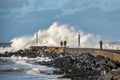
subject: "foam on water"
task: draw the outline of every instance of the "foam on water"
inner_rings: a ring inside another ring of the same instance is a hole
[[[7,52],[5,51],[12,52],[14,49],[11,47],[0,47],[0,53],[2,53]]]
[[[22,80],[23,76],[25,79],[23,80],[28,80],[30,79],[28,78],[32,76],[33,78],[32,79],[30,78],[31,79],[29,80],[34,80],[38,79],[39,80],[39,79],[46,80],[52,80],[56,79],[54,80],[60,80],[56,77],[61,77],[61,75],[52,75],[54,68],[49,67],[45,66],[43,66],[36,64],[29,63],[30,61],[31,63],[31,61],[35,63],[37,61],[45,60],[46,58],[45,56],[45,59],[43,59],[43,56],[41,60],[40,58],[42,57],[33,58],[24,57],[20,57],[13,56],[11,57],[6,57],[8,58],[4,57],[1,57],[0,59],[3,59],[4,61],[4,63],[8,62],[6,61],[14,62],[10,64],[3,64],[5,65],[1,64],[0,69],[0,77],[1,77],[3,78],[1,79],[7,80],[11,78],[12,80],[17,78],[17,80]],[[15,74],[20,74],[15,76],[14,76]],[[5,75],[9,78],[4,77],[2,76],[6,76]],[[20,76],[22,77],[19,77]]]
[[[28,74],[36,75],[40,75],[40,70],[37,68],[32,68],[32,69],[27,71]]]
[[[48,57],[38,57],[37,56],[36,61],[47,61],[45,62],[49,61],[53,60]]]
[[[29,61],[27,60],[32,61],[51,61],[52,59],[48,57],[42,57],[30,58],[26,57],[16,56],[12,55],[14,56],[11,56],[11,59],[15,61]]]

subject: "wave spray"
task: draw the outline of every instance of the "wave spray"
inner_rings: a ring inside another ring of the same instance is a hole
[[[25,36],[17,38],[15,38],[11,40],[12,44],[12,46],[15,50],[27,48],[30,46],[36,46],[34,45],[45,46],[58,46],[59,48],[60,44],[60,41],[63,40],[63,41],[66,40],[68,44],[67,46],[72,47],[77,47],[78,37],[78,33],[80,32],[81,38],[80,38],[81,40],[80,45],[81,43],[81,47],[94,48],[98,47],[99,41],[100,41],[100,37],[98,36],[96,36],[92,34],[88,34],[82,31],[79,31],[75,30],[74,28],[67,25],[60,25],[56,22],[55,22],[48,28],[50,29],[44,30],[40,30],[32,36],[31,37],[29,36]],[[37,33],[37,37],[38,39],[36,44],[36,35]]]

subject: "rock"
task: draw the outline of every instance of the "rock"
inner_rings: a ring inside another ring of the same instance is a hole
[[[120,68],[116,69],[113,69],[109,72],[101,77],[102,80],[119,80],[120,78]]]
[[[4,57],[4,54],[0,53],[0,57]]]
[[[116,68],[116,64],[111,61],[107,61],[107,64],[105,65],[108,65],[113,68]]]
[[[91,76],[91,80],[93,77],[94,76],[101,76],[101,71],[103,70],[108,73],[109,72],[110,72],[111,69],[116,67],[116,66],[115,62],[112,61],[107,58],[105,58],[101,56],[100,55],[95,57],[88,53],[83,53],[83,54],[75,56],[70,55],[64,56],[63,54],[61,58],[61,55],[57,55],[56,58],[55,57],[52,61],[39,63],[42,64],[47,65],[53,67],[60,68],[58,69],[53,71],[55,75],[56,74],[64,74],[64,76],[62,77],[72,78],[70,79],[75,78],[86,77]],[[109,76],[111,74],[108,74],[108,75]],[[53,53],[52,55],[54,55]],[[102,65],[102,69],[101,67]],[[111,78],[110,76],[109,78]],[[50,57],[50,54],[49,55]],[[110,68],[111,67],[113,68]]]
[[[0,72],[20,72],[25,70],[22,68],[11,68],[13,69],[1,70]]]
[[[95,76],[103,76],[100,78],[104,77],[102,78],[109,76],[109,79],[113,78],[110,76],[114,76],[113,77],[114,78],[118,76],[119,78],[119,75],[117,75],[116,74],[120,73],[118,72],[120,71],[115,72],[111,70],[116,69],[120,67],[120,63],[115,63],[117,62],[112,61],[108,58],[103,57],[99,55],[98,55],[95,57],[89,53],[85,53],[78,55],[71,55],[67,54],[67,55],[63,52],[59,53],[58,55],[57,50],[58,49],[53,49],[51,48],[47,50],[46,50],[43,48],[39,49],[35,49],[37,50],[31,49],[19,50],[19,51],[11,53],[9,52],[5,52],[5,54],[0,54],[0,58],[2,56],[8,57],[13,55],[16,56],[26,57],[35,58],[38,56],[41,57],[48,57],[52,59],[51,61],[46,61],[48,62],[44,61],[36,62],[36,64],[44,65],[57,68],[57,69],[53,71],[55,75],[56,74],[64,74],[63,78],[64,77],[65,77],[73,79],[78,79],[85,78],[89,80],[89,77],[92,80],[93,80],[94,75]],[[106,74],[101,75],[101,72],[106,72]],[[113,75],[115,74],[117,76],[115,76]],[[111,73],[115,73],[113,74]]]
[[[99,74],[100,72],[96,70],[95,69],[94,64],[95,66],[94,57],[94,56],[89,55],[91,54],[85,54],[87,53],[83,54],[80,56],[79,57],[81,58],[76,57],[66,56],[59,57],[56,59],[55,59],[52,61],[46,63],[44,62],[41,64],[52,66],[59,68],[61,68],[59,70],[55,70],[54,73],[55,73],[62,74],[60,73],[65,74],[64,77],[72,77],[70,78],[81,76],[81,77],[90,76],[97,76],[101,74]]]

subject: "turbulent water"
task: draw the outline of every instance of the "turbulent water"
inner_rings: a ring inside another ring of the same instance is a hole
[[[62,41],[66,40],[68,44],[67,45],[67,46],[72,47],[76,47],[78,43],[77,44],[78,40],[78,33],[80,33],[81,37],[81,47],[99,47],[97,46],[100,40],[100,37],[98,36],[96,36],[92,34],[88,34],[84,32],[79,30],[75,30],[73,27],[66,25],[59,25],[59,24],[55,22],[56,23],[54,23],[46,30],[40,30],[33,35],[35,36],[23,36],[18,38],[18,37],[15,38],[11,40],[12,44],[11,46],[15,49],[18,50],[16,49],[26,48],[30,46],[30,45],[34,45],[49,46],[60,46],[60,42],[62,39]],[[36,45],[36,33],[38,33],[38,42]]]
[[[81,30],[76,29],[78,30],[76,30],[73,26],[66,25],[64,24],[60,24],[56,22],[54,22],[48,29],[44,30],[40,30],[33,35],[34,36],[28,36],[16,37],[11,40],[11,47],[5,47],[7,48],[0,47],[0,53],[2,53],[6,51],[15,51],[21,49],[27,48],[32,45],[47,46],[60,46],[60,41],[62,41],[66,40],[67,42],[67,46],[72,47],[77,47],[78,43],[78,35],[80,32],[80,47],[85,48],[99,48],[99,44],[100,40],[104,40],[103,43],[105,44],[103,44],[103,48],[112,49],[120,49],[120,45],[116,44],[114,44],[104,43],[104,41],[108,41],[109,42],[108,40],[100,39],[102,38],[98,35],[96,35],[89,33],[87,33]],[[36,43],[36,33],[38,34],[38,43]]]
[[[53,75],[52,72],[54,69],[54,68],[43,66],[36,64],[34,63],[37,61],[44,61],[42,60],[47,61],[51,60],[47,57],[42,57],[32,58],[22,57],[24,58],[20,57],[11,56],[13,57],[6,58],[2,57],[1,59],[0,57],[0,79],[3,80],[70,80],[68,79],[63,79],[59,78],[61,79],[57,78],[63,76],[61,75]]]

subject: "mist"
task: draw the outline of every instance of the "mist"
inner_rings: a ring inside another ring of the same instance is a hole
[[[56,22],[54,22],[48,29],[44,30],[39,30],[38,32],[34,33],[34,35],[32,36],[26,36],[18,37],[14,38],[11,40],[13,49],[17,50],[27,48],[30,46],[49,46],[60,47],[60,41],[62,41],[66,40],[67,42],[67,46],[70,47],[77,47],[78,45],[78,35],[80,32],[80,45],[81,47],[94,48],[98,48],[99,46],[99,41],[101,40],[100,36],[84,32],[81,30],[77,30],[72,26],[71,26],[64,24],[60,24]],[[36,43],[36,33],[38,34],[38,43]]]

